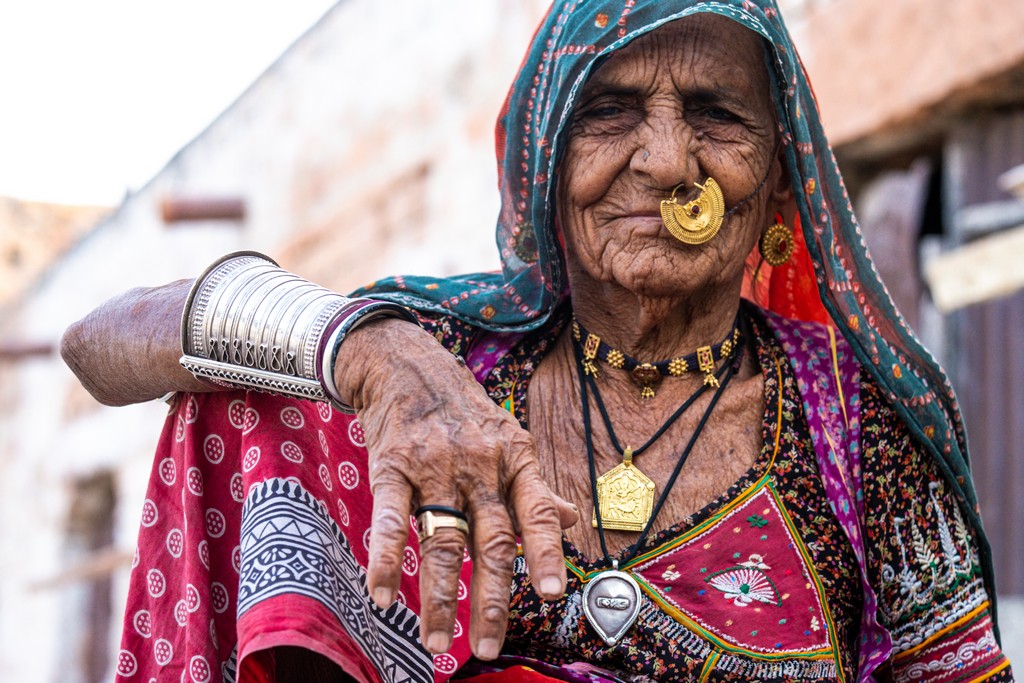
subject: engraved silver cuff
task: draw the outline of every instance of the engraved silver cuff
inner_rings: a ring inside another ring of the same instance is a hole
[[[318,401],[330,401],[339,411],[354,412],[341,400],[334,382],[332,357],[347,332],[375,315],[396,315],[415,320],[407,310],[393,303],[345,297],[313,284],[280,268],[273,260],[256,252],[236,252],[219,259],[195,281],[183,311],[181,329],[182,352],[181,365],[198,378],[226,387],[262,391]],[[324,373],[324,350],[330,350],[330,373]]]

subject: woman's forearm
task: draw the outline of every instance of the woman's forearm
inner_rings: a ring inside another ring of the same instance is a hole
[[[92,396],[105,405],[124,405],[155,399],[171,391],[209,391],[211,387],[198,381],[178,363],[181,353],[180,328],[182,311],[191,285],[191,280],[181,280],[160,287],[132,289],[106,302],[67,329],[61,339],[61,353],[64,360]]]

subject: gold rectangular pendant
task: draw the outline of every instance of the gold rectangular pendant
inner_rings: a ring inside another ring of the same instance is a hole
[[[596,483],[598,496],[598,503],[601,513],[601,525],[604,529],[641,532],[645,527],[652,513],[655,496],[655,483],[628,460],[621,463],[598,478]],[[597,528],[596,509],[591,523]]]

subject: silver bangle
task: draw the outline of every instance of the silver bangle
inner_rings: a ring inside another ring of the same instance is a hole
[[[227,387],[264,391],[318,401],[328,401],[344,412],[354,412],[341,399],[334,381],[333,356],[345,334],[375,315],[401,316],[414,321],[412,314],[397,304],[343,296],[317,286],[281,269],[272,259],[255,252],[237,252],[226,256],[214,263],[195,281],[182,314],[181,333],[182,352],[181,365],[199,379]],[[325,373],[323,358],[325,349],[331,349],[330,373]]]
[[[320,381],[325,391],[335,405],[345,412],[354,413],[354,409],[344,402],[337,387],[335,379],[335,369],[338,350],[345,337],[360,325],[377,317],[395,317],[419,324],[415,317],[404,306],[388,301],[362,299],[352,305],[327,337],[321,351]]]

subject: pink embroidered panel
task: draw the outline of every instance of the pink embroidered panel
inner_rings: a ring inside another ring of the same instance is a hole
[[[798,655],[827,658],[834,654],[831,619],[823,603],[818,580],[809,567],[806,549],[794,533],[790,518],[783,512],[766,478],[728,509],[672,543],[669,550],[628,568],[642,580],[651,597],[678,620],[727,649],[757,655]]]

